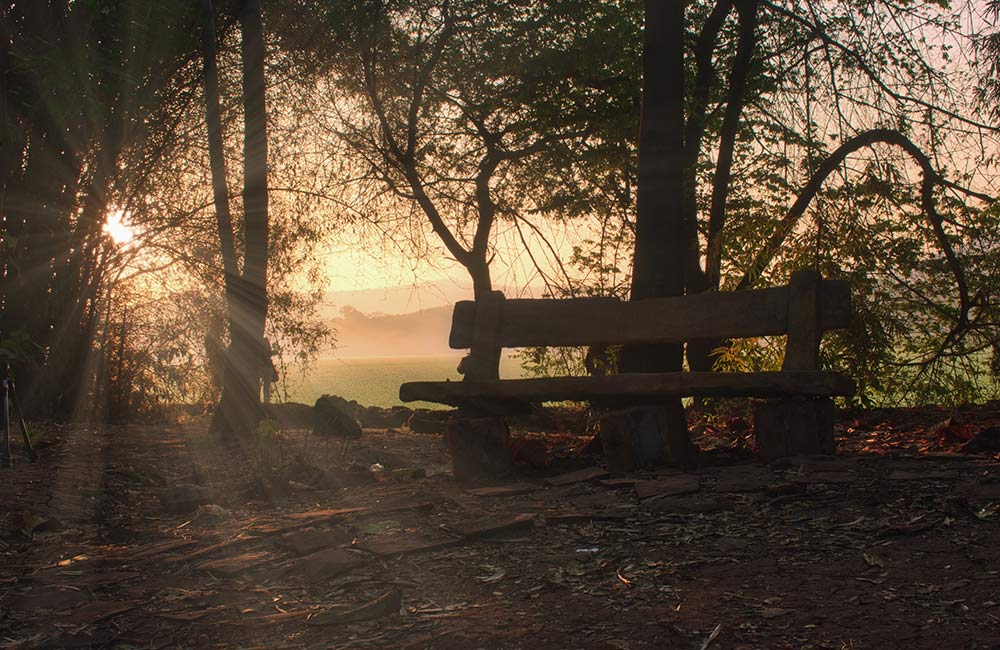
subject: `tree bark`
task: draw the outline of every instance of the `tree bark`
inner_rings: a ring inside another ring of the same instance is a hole
[[[684,129],[684,1],[646,0],[643,61],[642,115],[640,124],[636,230],[631,300],[682,295],[684,291],[684,265],[687,243],[684,238],[683,207],[685,158],[683,137]],[[681,370],[682,346],[672,344],[628,346],[621,353],[620,366],[623,372],[656,372]]]
[[[719,141],[719,150],[713,184],[709,214],[705,269],[703,274],[699,265],[697,231],[692,234],[695,245],[694,255],[689,257],[686,285],[688,294],[706,291],[716,291],[720,288],[723,241],[722,235],[726,221],[726,211],[729,195],[736,140],[739,130],[753,55],[756,46],[759,0],[736,0],[735,5],[739,18],[739,39],[729,78],[726,103]],[[712,351],[724,345],[724,340],[690,340],[687,345],[687,357],[689,368],[698,371],[711,371],[713,366]],[[689,164],[695,165],[697,158],[697,151],[689,158]],[[711,51],[701,53],[710,59]],[[692,166],[690,173],[693,178],[695,172]],[[692,143],[688,142],[689,152]],[[699,60],[699,70],[702,64]]]
[[[213,418],[212,428],[231,439],[251,433],[264,416],[260,399],[261,379],[266,353],[263,338],[267,309],[268,204],[267,185],[267,143],[264,62],[265,52],[260,0],[246,0],[241,7],[240,16],[242,35],[244,122],[244,186],[243,190],[245,242],[244,264],[242,278],[227,284],[227,296],[230,312],[230,344],[226,359],[221,398]]]

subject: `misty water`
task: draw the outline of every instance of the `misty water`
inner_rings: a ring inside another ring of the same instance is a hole
[[[398,395],[400,384],[409,381],[460,381],[462,377],[456,370],[464,352],[450,354],[417,356],[365,357],[322,357],[305,377],[294,375],[289,377],[288,400],[312,405],[318,397],[324,394],[335,394],[363,405],[386,407],[402,404]],[[506,355],[501,360],[501,378],[514,378],[522,376],[519,360]],[[423,402],[413,402],[406,405],[413,407],[442,408],[447,407]]]

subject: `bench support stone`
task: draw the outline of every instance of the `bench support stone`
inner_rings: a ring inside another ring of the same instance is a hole
[[[602,417],[599,422],[599,433],[608,470],[615,473],[626,473],[645,466],[663,464],[687,465],[693,461],[697,454],[697,450],[690,440],[683,408],[678,401],[677,405],[639,406],[613,412]]]
[[[480,417],[478,418],[454,418],[449,420],[446,431],[446,437],[452,460],[453,473],[457,481],[467,482],[504,476],[513,471],[509,443],[509,430],[505,420],[501,417]]]
[[[769,460],[798,455],[833,454],[835,450],[833,435],[833,404],[831,398],[814,398],[799,397],[765,401],[755,408],[755,434],[758,450],[762,457]]]

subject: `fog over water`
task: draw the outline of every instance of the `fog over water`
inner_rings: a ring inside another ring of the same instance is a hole
[[[456,369],[465,351],[448,348],[448,337],[451,325],[452,304],[404,314],[366,314],[351,306],[341,307],[338,317],[330,319],[330,324],[337,332],[337,347],[333,352],[320,358],[313,369],[305,376],[293,371],[289,375],[289,400],[311,404],[324,393],[335,394],[368,405],[386,407],[401,404],[398,398],[399,385],[407,381],[425,381],[462,380]],[[519,361],[507,355],[501,361],[501,377],[517,377],[521,375]],[[409,406],[441,407],[425,403],[414,403]]]

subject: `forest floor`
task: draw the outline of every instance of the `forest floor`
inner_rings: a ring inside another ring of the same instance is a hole
[[[470,489],[453,482],[442,437],[399,430],[369,430],[348,448],[343,470],[339,441],[318,440],[301,430],[272,435],[261,448],[235,454],[206,434],[204,422],[98,428],[47,425],[37,464],[16,456],[14,469],[0,469],[0,649],[93,648],[586,649],[887,648],[1000,648],[1000,464],[995,453],[966,454],[965,440],[1000,423],[1000,402],[948,411],[934,409],[843,412],[837,428],[839,455],[763,464],[745,450],[749,432],[741,419],[697,423],[698,442],[706,449],[704,466],[688,471],[665,469],[628,476],[606,476],[596,459],[582,454],[588,438],[570,433],[518,436],[534,463],[503,484]],[[286,466],[278,482],[267,466]]]

